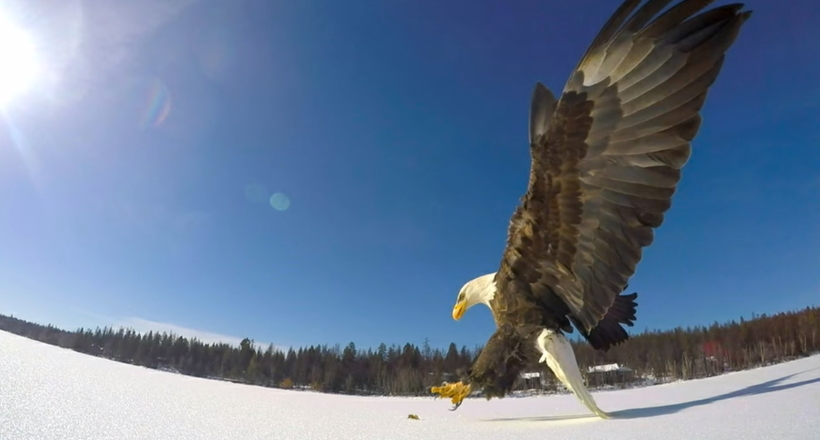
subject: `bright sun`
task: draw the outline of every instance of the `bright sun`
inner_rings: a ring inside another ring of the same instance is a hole
[[[0,106],[4,106],[17,95],[26,91],[30,87],[38,72],[35,47],[29,36],[22,30],[6,20],[0,18]]]

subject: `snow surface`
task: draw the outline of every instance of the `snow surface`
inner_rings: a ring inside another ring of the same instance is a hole
[[[143,368],[81,354],[0,331],[0,440],[105,439],[210,439],[357,439],[464,439],[469,438],[522,440],[537,439],[699,439],[817,439],[820,428],[820,355],[771,366],[702,380],[674,383],[643,388],[592,393],[601,407],[615,416],[607,421],[593,417],[571,394],[496,400],[468,399],[458,411],[450,412],[450,401],[427,398],[363,397],[280,390],[195,378]],[[420,421],[406,418],[410,413],[419,415]]]

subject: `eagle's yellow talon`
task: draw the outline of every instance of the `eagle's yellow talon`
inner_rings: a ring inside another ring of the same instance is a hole
[[[462,403],[464,398],[470,394],[471,390],[471,385],[466,385],[462,382],[455,383],[445,383],[444,385],[437,387],[432,387],[430,392],[437,394],[441,397],[451,397],[451,401],[454,405],[453,410],[457,409]]]

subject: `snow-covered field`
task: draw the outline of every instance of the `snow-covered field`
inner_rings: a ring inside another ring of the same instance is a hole
[[[593,393],[600,406],[615,417],[609,420],[595,418],[571,395],[503,399],[490,401],[470,398],[457,412],[449,412],[449,401],[426,398],[391,398],[357,397],[277,390],[188,377],[137,367],[76,353],[0,331],[0,440],[105,439],[160,439],[164,440],[215,439],[335,439],[508,439],[512,440],[545,439],[664,439],[820,439],[820,356],[714,378],[635,389]],[[406,418],[410,413],[419,415],[420,421]]]

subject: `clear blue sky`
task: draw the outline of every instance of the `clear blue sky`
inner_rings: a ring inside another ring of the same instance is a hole
[[[0,313],[68,328],[122,323],[143,328],[180,328],[284,345],[356,342],[360,346],[424,341],[437,346],[482,344],[494,328],[488,310],[476,307],[458,324],[449,315],[458,289],[470,278],[495,270],[503,248],[509,217],[525,189],[529,164],[526,130],[530,93],[536,80],[559,92],[576,61],[619,1],[348,1],[117,1],[93,8],[77,0],[33,3],[7,2],[6,17],[31,34],[43,67],[35,84],[6,105],[0,131]],[[820,13],[811,1],[757,1],[746,4],[755,11],[729,55],[703,110],[704,121],[673,206],[629,286],[640,294],[637,330],[703,324],[820,303],[820,173]]]

